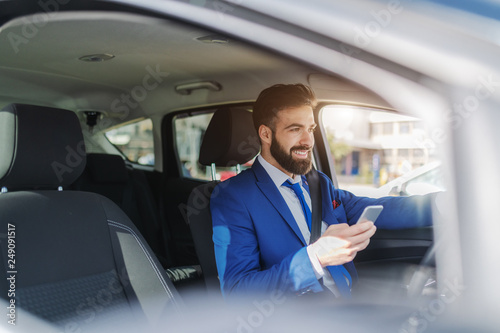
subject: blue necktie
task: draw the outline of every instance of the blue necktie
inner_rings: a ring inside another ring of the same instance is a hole
[[[293,184],[288,180],[283,183],[283,186],[290,188],[294,191],[298,198],[301,204],[304,214],[309,230],[311,230],[311,226],[312,216],[311,211],[306,201],[301,187],[299,182]]]
[[[343,265],[336,266],[326,266],[331,275],[342,297],[347,298],[351,298],[350,287],[348,286],[352,284],[352,280],[350,275]],[[292,184],[289,179],[283,183],[283,186],[290,188],[294,191],[300,201],[309,230],[311,230],[312,216],[311,211],[306,201],[301,187],[299,182]],[[347,277],[349,281],[349,285],[347,283],[346,278]]]

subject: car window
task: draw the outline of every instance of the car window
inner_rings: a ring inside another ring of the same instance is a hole
[[[379,197],[390,195],[402,196],[429,193],[444,190],[443,181],[437,147],[430,145],[428,125],[420,119],[388,111],[363,107],[335,105],[327,105],[321,109],[320,118],[327,137],[340,188],[361,196]]]
[[[120,150],[120,151],[129,161],[143,165],[154,165],[155,157],[154,152],[153,127],[151,119],[146,119],[119,127],[106,132],[105,135],[112,144]]]
[[[174,129],[178,162],[182,170],[183,177],[204,180],[212,180],[212,174],[211,167],[202,165],[199,162],[200,149],[204,134],[215,111],[210,111],[192,115],[186,114],[180,114],[174,118]],[[223,181],[237,174],[236,167],[216,167],[216,179]],[[248,168],[254,162],[251,161],[241,166],[241,170]]]

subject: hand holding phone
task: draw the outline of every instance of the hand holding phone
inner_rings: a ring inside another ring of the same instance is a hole
[[[363,224],[359,226],[351,225],[344,223],[330,225],[322,236],[314,243],[309,246],[318,259],[321,267],[336,265],[340,265],[353,260],[357,252],[364,250],[367,246],[371,237],[373,236],[377,228],[371,224]],[[380,213],[383,209],[383,205],[376,205],[372,206],[367,206],[356,223],[367,221],[375,222]]]
[[[368,206],[366,207],[356,223],[356,224],[362,222],[366,221],[370,221],[375,222],[379,215],[382,211],[384,206],[380,205],[371,205],[373,206]]]

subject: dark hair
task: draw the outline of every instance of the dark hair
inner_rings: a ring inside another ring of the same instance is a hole
[[[258,132],[260,125],[265,125],[273,129],[274,127],[274,119],[279,111],[288,108],[298,107],[306,105],[315,108],[316,104],[316,98],[311,88],[302,84],[277,84],[263,90],[259,95],[253,107],[253,120],[255,128]]]

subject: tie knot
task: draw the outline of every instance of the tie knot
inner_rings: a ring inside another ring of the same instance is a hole
[[[303,192],[299,182],[295,183],[291,183],[289,179],[282,184],[282,185],[286,187],[291,188],[298,196],[299,194],[302,195],[303,193]]]

